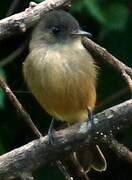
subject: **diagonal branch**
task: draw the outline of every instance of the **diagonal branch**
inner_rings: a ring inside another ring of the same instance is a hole
[[[88,127],[86,122],[85,122],[81,124],[76,124],[66,129],[58,131],[54,134],[55,142],[54,146],[48,143],[48,136],[42,137],[38,140],[35,140],[27,144],[8,153],[1,156],[0,159],[0,179],[5,180],[6,180],[12,177],[16,177],[19,176],[19,172],[31,172],[36,169],[43,164],[50,163],[48,162],[54,161],[59,158],[59,159],[63,156],[72,151],[76,150],[80,145],[84,145],[85,143],[89,143],[93,138],[96,139],[98,135],[101,139],[105,139],[111,133],[116,133],[122,129],[131,125],[132,125],[132,109],[131,111],[132,104],[132,100],[128,100],[128,101],[110,108],[102,112],[95,115],[94,120],[95,118],[94,134],[92,130],[92,136],[91,133],[91,129],[89,125]]]
[[[127,66],[123,63],[120,61],[106,50],[106,49],[97,44],[91,40],[87,38],[83,38],[82,41],[87,50],[92,54],[92,56],[97,58],[97,57],[102,59],[103,60],[107,62],[117,69],[121,74],[124,79],[125,79],[128,84],[131,91],[132,93],[132,68],[131,68]]]
[[[108,138],[108,139],[104,141],[109,147],[111,149],[115,152],[117,156],[131,163],[132,163],[132,152],[126,147],[122,144],[121,144],[116,140],[112,138]]]
[[[67,4],[71,2],[71,0],[46,0],[38,4],[32,2],[30,3],[30,7],[28,8],[24,11],[11,16],[6,18],[2,20],[0,20],[0,40],[1,40],[17,33],[24,32],[34,24],[38,21],[43,14],[53,9],[55,9],[64,6],[69,5]]]
[[[11,102],[16,109],[17,113],[18,111],[19,116],[21,116],[32,130],[36,136],[37,137],[41,137],[42,135],[38,130],[35,125],[31,119],[30,115],[28,114],[20,103],[17,99],[16,97],[11,90],[7,85],[5,81],[0,78],[0,89],[2,89],[4,91]]]

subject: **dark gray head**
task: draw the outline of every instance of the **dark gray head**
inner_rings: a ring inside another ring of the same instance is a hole
[[[47,13],[43,16],[38,24],[34,30],[32,36],[31,44],[34,46],[33,43],[37,43],[37,41],[40,45],[46,43],[51,44],[60,43],[64,43],[68,40],[75,38],[79,35],[89,35],[89,33],[85,32],[80,30],[80,27],[77,21],[73,16],[66,12],[62,10],[54,10]]]

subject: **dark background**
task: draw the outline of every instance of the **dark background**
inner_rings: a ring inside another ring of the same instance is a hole
[[[82,28],[83,29],[89,31],[93,35],[92,39],[107,49],[114,55],[127,65],[132,66],[132,48],[131,44],[132,40],[132,1],[130,0],[76,0],[70,9],[70,13],[77,18]],[[30,30],[25,34],[17,35],[1,42],[0,43],[0,74],[8,83],[11,88],[26,110],[28,111],[36,125],[43,134],[46,134],[50,123],[51,118],[44,112],[30,93],[27,88],[22,76],[22,64],[28,52],[28,46],[25,46],[25,50],[16,58],[14,58],[12,62],[2,66],[3,62],[7,56],[8,56],[29,38],[30,34]],[[0,155],[31,141],[35,138],[33,134],[25,122],[19,117],[14,108],[7,99],[2,91],[0,91]],[[100,111],[104,109],[122,102],[130,98],[130,93],[126,83],[122,78],[118,72],[106,63],[99,61],[95,62],[100,66],[100,73],[98,81],[97,92],[98,96],[97,103],[96,112]],[[99,173],[92,170],[89,174],[92,180],[104,180],[108,179],[132,180],[132,165],[118,158],[113,152],[103,145],[101,148],[106,156],[108,167],[107,172]],[[36,180],[42,180],[44,179],[49,180],[54,179],[59,180],[59,179],[63,180],[64,178],[56,167],[52,165],[48,165],[37,170],[34,174]],[[117,135],[117,139],[131,149],[132,147],[132,129],[131,127]],[[1,19],[5,17],[13,0],[5,0],[0,3],[0,17]],[[29,0],[19,0],[15,9],[14,13],[22,11],[29,5]],[[42,1],[36,0],[37,3]]]

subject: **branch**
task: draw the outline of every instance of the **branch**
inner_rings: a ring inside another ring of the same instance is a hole
[[[38,130],[35,125],[31,119],[30,115],[28,114],[20,103],[17,99],[16,97],[11,90],[7,85],[5,81],[0,78],[0,89],[2,89],[4,91],[11,102],[16,109],[17,113],[18,111],[19,116],[21,116],[32,130],[36,136],[37,137],[41,137],[42,135]]]
[[[0,20],[0,40],[4,40],[3,39],[8,37],[17,33],[24,32],[29,28],[35,24],[40,18],[43,14],[53,9],[55,9],[64,6],[69,5],[67,4],[71,2],[71,0],[46,0],[38,4],[32,2],[30,3],[30,7],[25,10],[26,11],[21,12],[6,18],[2,20]]]
[[[1,156],[0,157],[0,179],[5,180],[6,180],[12,177],[17,177],[19,176],[19,172],[25,172],[29,173],[31,172],[40,166],[60,158],[64,156],[68,153],[72,151],[75,151],[80,145],[84,145],[85,143],[89,143],[93,138],[96,139],[98,135],[101,139],[105,139],[111,133],[116,133],[125,127],[127,127],[132,124],[132,109],[131,111],[132,104],[132,100],[128,100],[128,101],[110,108],[102,112],[97,114],[94,118],[95,120],[94,129],[94,133],[92,130],[92,136],[91,133],[91,128],[89,125],[88,127],[86,122],[79,124],[79,123],[69,127],[69,128],[55,132],[54,136],[54,140],[55,142],[54,146],[48,143],[48,136],[42,137],[27,144],[8,153]]]
[[[129,88],[128,87],[124,87],[126,88],[123,88],[119,90],[113,94],[105,98],[105,99],[98,103],[97,104],[95,108],[96,111],[100,108],[104,107],[109,104],[113,102],[117,99],[122,97],[123,95],[127,95],[125,94],[129,92]]]
[[[115,152],[117,156],[131,163],[132,163],[132,152],[126,147],[122,144],[121,144],[116,140],[112,138],[109,139],[105,140],[107,141],[104,141],[109,147],[111,149]]]
[[[9,8],[8,12],[6,13],[6,17],[11,16],[14,12],[17,6],[20,1],[21,0],[13,0],[13,2],[12,2],[10,7]]]
[[[117,69],[121,74],[124,79],[125,79],[128,84],[131,91],[132,93],[132,68],[129,67],[124,64],[111,54],[105,49],[99,45],[95,43],[91,40],[87,38],[83,38],[82,41],[84,45],[92,55],[92,56],[98,58],[96,57],[100,58],[106,62],[107,62]]]

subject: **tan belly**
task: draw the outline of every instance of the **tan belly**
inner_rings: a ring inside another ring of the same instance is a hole
[[[40,61],[37,59],[32,62],[32,58],[28,58],[24,66],[24,70],[25,78],[29,87],[39,103],[49,114],[57,119],[64,121],[70,122],[83,121],[87,119],[88,117],[87,107],[91,107],[93,109],[95,105],[96,98],[95,83],[95,76],[90,73],[95,73],[95,67],[92,61],[86,59],[90,56],[85,55],[85,59],[82,59],[82,57],[77,56],[78,58],[74,60],[74,53],[72,58],[68,59],[68,57],[65,57],[55,51],[53,55],[51,52],[45,56],[45,58]],[[80,60],[81,57],[81,62]]]
[[[58,86],[56,91],[53,89],[52,91],[50,88],[42,87],[38,89],[35,89],[32,91],[34,95],[42,107],[52,116],[59,120],[66,121],[74,122],[77,121],[83,121],[87,119],[88,117],[88,115],[87,108],[90,107],[93,109],[95,105],[96,95],[94,87],[92,87],[88,84],[86,83],[90,83],[85,81],[85,84],[82,84],[82,81],[78,81],[78,84],[75,85],[73,81],[73,84],[66,83],[66,85],[63,80],[61,83],[60,81],[60,88],[58,88]],[[64,88],[65,86],[65,90]],[[80,88],[81,86],[81,90]]]

